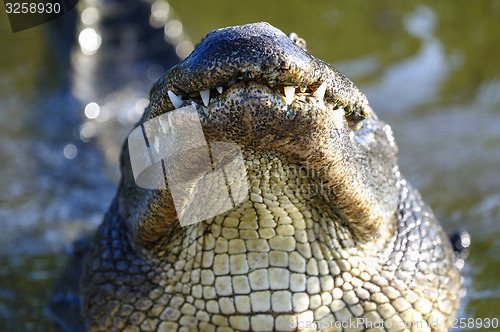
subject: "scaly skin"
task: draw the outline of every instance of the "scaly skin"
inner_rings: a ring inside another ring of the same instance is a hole
[[[185,61],[167,72],[151,89],[150,102],[141,123],[174,109],[167,90],[183,96],[183,105],[190,105],[194,99],[207,142],[233,142],[240,145],[248,175],[249,197],[231,210],[205,221],[184,227],[180,226],[169,190],[145,190],[135,185],[126,143],[122,155],[122,179],[118,194],[97,233],[87,257],[81,287],[83,315],[89,330],[164,331],[295,330],[368,331],[445,331],[444,321],[454,316],[459,304],[460,275],[454,266],[454,255],[447,237],[430,210],[398,171],[396,149],[390,128],[376,117],[363,94],[347,79],[330,66],[310,55],[282,32],[265,23],[216,30],[209,34]],[[204,107],[197,92],[224,86],[222,95],[212,89],[210,105]],[[293,100],[285,101],[284,86],[297,87]],[[194,167],[188,158],[179,157],[179,166],[184,171]],[[314,93],[323,82],[327,85],[324,98]]]

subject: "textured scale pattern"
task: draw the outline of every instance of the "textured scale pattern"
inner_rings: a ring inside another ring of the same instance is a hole
[[[249,199],[227,213],[201,223],[182,228],[174,225],[164,237],[169,240],[150,249],[139,249],[131,243],[128,227],[119,214],[108,214],[99,230],[86,265],[86,276],[82,285],[84,300],[83,307],[91,331],[121,330],[126,331],[272,331],[291,331],[298,327],[305,331],[317,329],[305,323],[314,321],[345,321],[364,318],[372,322],[385,322],[394,326],[398,322],[443,320],[455,311],[459,286],[445,256],[451,253],[446,244],[436,242],[442,232],[416,192],[400,177],[398,184],[401,198],[393,235],[386,240],[357,244],[321,195],[312,195],[307,190],[318,183],[300,175],[300,167],[281,154],[245,155],[250,185]],[[372,329],[358,324],[352,331],[387,331],[395,329]],[[432,331],[425,325],[410,331]],[[110,211],[117,211],[116,202]],[[334,328],[328,331],[342,331]]]

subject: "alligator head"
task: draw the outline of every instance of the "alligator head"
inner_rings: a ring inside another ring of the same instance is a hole
[[[362,317],[360,329],[369,329],[372,323],[387,320],[392,324],[418,322],[423,330],[444,331],[443,321],[455,314],[459,301],[460,275],[454,266],[452,250],[447,238],[430,210],[400,174],[397,165],[397,150],[390,127],[376,117],[363,94],[350,81],[329,65],[305,52],[305,42],[296,36],[289,37],[265,22],[213,31],[206,36],[188,58],[165,74],[151,89],[150,102],[138,127],[142,128],[155,119],[166,116],[165,131],[187,131],[190,127],[172,114],[188,108],[195,114],[207,144],[222,142],[239,146],[248,179],[248,198],[222,214],[181,228],[171,188],[144,189],[136,185],[129,151],[132,147],[125,144],[122,155],[122,180],[117,197],[99,230],[88,257],[82,282],[83,312],[89,326],[101,330],[126,327],[173,330],[183,326],[207,331],[225,325],[238,330],[291,330],[314,320],[347,321]],[[180,175],[190,190],[213,170],[199,167],[197,150],[176,156],[172,172]],[[231,151],[224,151],[214,159],[223,165],[229,165]],[[187,142],[193,140],[188,133],[183,136]],[[302,191],[303,186],[321,190]]]
[[[198,112],[207,141],[236,142],[252,159],[257,154],[271,151],[287,158],[287,162],[306,166],[326,193],[323,198],[326,204],[331,205],[341,222],[349,228],[357,239],[368,240],[378,237],[391,223],[398,203],[396,149],[390,127],[378,119],[369,106],[365,96],[353,83],[331,66],[306,52],[303,44],[295,42],[282,32],[265,22],[216,30],[207,35],[186,60],[169,71],[151,89],[151,103],[143,118],[143,122],[182,106],[195,105]],[[123,191],[123,216],[129,216],[142,229],[148,230],[149,241],[154,240],[176,220],[175,209],[167,191],[142,191],[134,187],[129,191]],[[126,170],[126,181],[133,181],[125,159]],[[141,197],[130,204],[129,197]]]

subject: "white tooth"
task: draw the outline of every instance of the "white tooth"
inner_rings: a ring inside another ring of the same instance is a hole
[[[205,89],[207,90],[200,91],[200,94],[204,104],[206,107],[210,102],[210,89]]]
[[[196,102],[192,101],[191,100],[191,105],[195,107],[195,109],[198,105]]]
[[[326,91],[326,82],[323,82],[313,94],[313,96],[319,99],[323,99]]]
[[[180,98],[172,92],[173,91],[168,90],[168,95],[171,101],[175,108],[179,108],[183,103],[182,99]]]
[[[285,98],[286,104],[289,105],[291,104],[294,98],[295,91],[295,87],[289,86],[285,86],[284,88]]]
[[[344,109],[340,108],[338,109],[333,111],[333,122],[336,129],[341,129],[343,126],[344,116],[345,118],[345,113]]]
[[[223,93],[223,88],[224,87],[220,86],[216,88],[220,95],[221,94]]]

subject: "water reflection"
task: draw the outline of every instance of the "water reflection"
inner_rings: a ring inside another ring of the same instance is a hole
[[[63,152],[64,156],[68,159],[73,159],[77,156],[78,152],[78,151],[77,147],[73,144],[69,143],[71,144],[68,144],[64,147]]]
[[[169,16],[170,6],[166,1],[158,0],[159,1],[155,1],[151,7],[151,13],[150,22],[151,26],[152,26],[156,28],[160,28],[165,26],[168,20]]]
[[[118,154],[121,144],[132,127],[139,119],[145,109],[150,86],[170,67],[191,52],[192,44],[185,36],[182,23],[178,20],[167,2],[157,1],[151,4],[146,1],[127,1],[117,6],[117,1],[111,0],[97,3],[87,0],[79,4],[82,13],[78,27],[81,52],[73,53],[73,90],[76,97],[86,105],[84,113],[88,122],[81,128],[80,137],[85,143],[95,138],[109,157],[108,162],[116,164],[118,160]],[[116,20],[118,16],[125,19]]]
[[[179,57],[183,59],[187,57],[193,50],[194,49],[193,44],[189,41],[184,40],[184,41],[179,42],[176,46],[176,50],[175,48],[176,53]]]
[[[83,54],[88,55],[92,55],[98,50],[101,45],[102,40],[100,35],[92,28],[86,28],[80,32],[78,40]]]
[[[163,66],[159,64],[152,64],[147,70],[146,75],[147,73],[147,77],[150,81],[154,82],[160,78],[165,72],[165,70]]]
[[[485,81],[479,86],[477,95],[475,99],[475,103],[480,103],[486,106],[493,107],[498,107],[500,104],[500,79],[492,79],[494,80]]]
[[[176,39],[180,37],[182,33],[183,29],[182,24],[179,20],[170,20],[170,21],[166,23],[164,28],[165,36],[169,39]]]
[[[404,17],[404,26],[408,33],[421,40],[421,46],[415,56],[401,61],[390,66],[376,83],[365,87],[364,90],[374,108],[381,111],[398,112],[405,109],[414,109],[432,101],[439,95],[442,85],[452,68],[441,41],[435,35],[435,27],[437,23],[437,18],[434,12],[428,7],[420,7]],[[388,99],[392,102],[387,103]]]
[[[88,25],[93,25],[97,23],[99,19],[99,11],[94,7],[89,7],[84,10],[81,15],[81,20],[83,24]]]
[[[80,133],[80,137],[83,142],[88,142],[96,135],[97,129],[95,124],[91,122],[85,122],[81,127]]]
[[[100,107],[97,103],[93,102],[89,102],[85,107],[84,113],[86,117],[90,119],[94,119],[98,117],[100,112]]]
[[[420,6],[410,13],[406,15],[403,19],[405,29],[412,35],[416,36],[423,40],[434,39],[434,31],[437,24],[437,16],[434,11],[430,8],[425,6]]]

